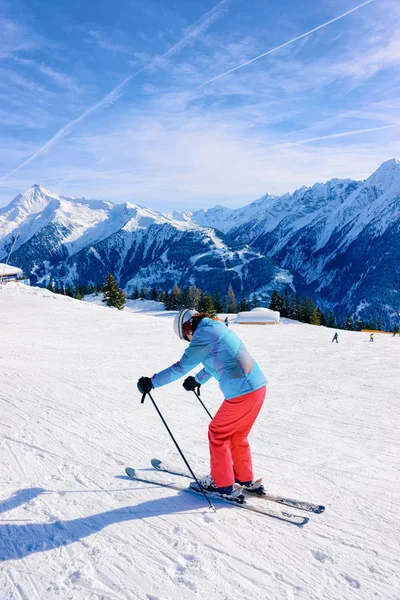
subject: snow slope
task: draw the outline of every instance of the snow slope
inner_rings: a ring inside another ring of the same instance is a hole
[[[0,600],[137,600],[263,598],[268,599],[400,599],[399,500],[399,447],[398,360],[400,340],[384,334],[369,344],[367,334],[339,331],[339,345],[331,344],[332,330],[289,322],[273,327],[231,325],[238,332],[269,378],[267,401],[251,435],[255,469],[271,492],[326,503],[326,513],[315,516],[301,529],[231,507],[219,507],[215,515],[208,510],[202,498],[136,483],[124,478],[124,466],[133,465],[152,475],[147,469],[151,457],[165,457],[181,467],[180,460],[150,401],[141,406],[135,380],[165,367],[182,354],[185,344],[173,337],[171,313],[118,311],[17,284],[0,286],[0,366],[1,398],[0,455]],[[155,391],[154,396],[191,463],[202,473],[208,472],[207,415],[198,402],[177,383]],[[202,397],[211,411],[216,411],[222,399],[215,381],[203,387]]]

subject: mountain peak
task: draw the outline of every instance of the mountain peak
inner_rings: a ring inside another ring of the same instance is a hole
[[[390,159],[391,160],[386,161],[366,180],[366,184],[375,186],[382,193],[386,192],[391,187],[397,184],[398,189],[400,190],[400,161],[394,158]]]
[[[21,215],[36,214],[44,210],[53,199],[60,200],[59,196],[48,190],[44,187],[38,184],[35,184],[23,193],[16,196],[5,210],[12,208],[17,210]]]

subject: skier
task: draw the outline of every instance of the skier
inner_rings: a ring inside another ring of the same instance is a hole
[[[224,324],[225,322],[226,327],[229,327],[229,324],[228,317],[225,317]]]
[[[371,333],[370,336],[370,342],[374,342],[374,333]]]
[[[172,382],[181,377],[201,363],[204,368],[195,375],[185,378],[183,386],[186,391],[196,391],[213,376],[218,381],[225,399],[210,424],[208,432],[211,473],[200,480],[201,486],[205,491],[225,496],[235,496],[234,483],[238,483],[251,492],[260,493],[263,489],[261,480],[253,481],[252,459],[247,438],[265,399],[267,381],[258,364],[250,355],[237,335],[218,320],[213,318],[207,313],[198,314],[195,310],[184,308],[176,316],[174,322],[175,333],[181,339],[190,343],[180,360],[168,368],[150,377],[141,377],[138,382],[138,388],[141,393],[149,393],[153,387],[157,388]]]
[[[333,337],[332,342],[332,344],[335,340],[337,344],[338,342],[338,334],[336,331]]]

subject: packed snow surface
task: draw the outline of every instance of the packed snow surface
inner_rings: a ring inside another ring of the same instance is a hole
[[[379,334],[371,344],[368,334],[339,331],[339,344],[331,343],[333,330],[283,320],[281,327],[231,325],[263,368],[269,380],[267,400],[251,434],[255,473],[263,478],[269,492],[326,504],[326,512],[312,516],[303,529],[221,504],[214,515],[200,497],[134,482],[124,477],[124,466],[136,466],[143,475],[170,482],[173,478],[149,469],[151,457],[163,458],[182,468],[183,464],[150,401],[141,404],[135,381],[142,375],[150,376],[179,358],[186,345],[173,336],[172,315],[147,304],[143,313],[134,306],[123,312],[16,284],[0,286],[0,365],[1,399],[0,457],[0,599],[136,600],[264,598],[269,599],[396,599],[400,598],[399,495],[399,440],[398,363],[400,338]],[[192,393],[184,392],[180,381],[154,391],[154,397],[192,465],[201,474],[208,473],[207,415]],[[211,412],[216,412],[222,400],[216,381],[203,386],[202,397]]]

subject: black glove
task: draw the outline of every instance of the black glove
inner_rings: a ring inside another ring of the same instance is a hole
[[[137,385],[138,389],[142,394],[146,394],[150,392],[154,387],[152,383],[151,378],[147,377],[142,377],[138,380]]]
[[[198,383],[193,376],[188,376],[183,383],[183,386],[186,391],[195,391],[200,397],[200,390],[201,384]]]

